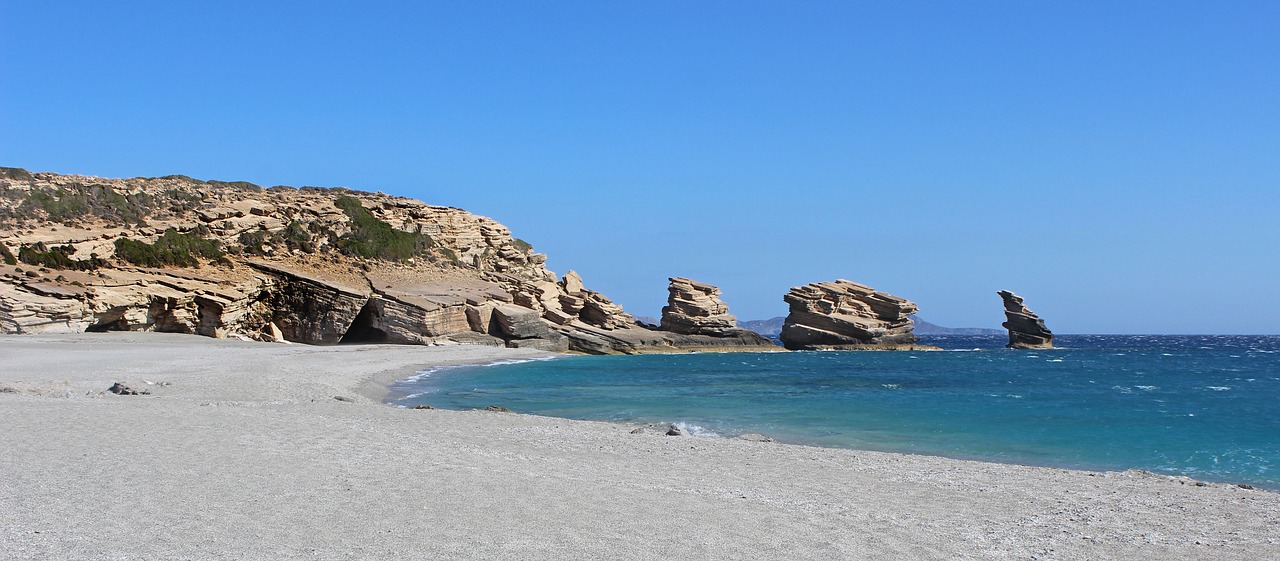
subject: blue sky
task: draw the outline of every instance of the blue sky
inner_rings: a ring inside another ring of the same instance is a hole
[[[997,289],[1013,289],[1059,333],[1280,333],[1280,2],[378,2],[360,3],[14,2],[0,3],[0,166],[117,177],[179,173],[201,178],[378,190],[492,216],[551,257],[548,265],[560,274],[572,269],[634,314],[655,316],[665,301],[667,276],[686,276],[721,286],[732,311],[746,320],[786,314],[781,296],[793,285],[845,277],[915,300],[928,320],[944,325],[997,327],[1003,319]]]

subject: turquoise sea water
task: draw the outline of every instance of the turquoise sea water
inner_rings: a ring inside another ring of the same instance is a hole
[[[923,342],[949,349],[941,352],[814,352],[562,357],[552,360],[428,371],[395,387],[395,403],[461,409],[499,405],[521,413],[606,421],[680,423],[694,430],[726,437],[744,433],[763,433],[784,442],[1073,468],[1119,470],[1132,468],[1280,489],[1280,337],[1236,336],[1060,336],[1057,350],[1005,351],[1002,337],[933,337]]]

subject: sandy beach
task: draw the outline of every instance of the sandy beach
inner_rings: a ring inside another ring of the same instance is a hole
[[[431,366],[544,356],[539,351],[485,347],[356,346],[324,347],[241,342],[170,334],[110,333],[0,337],[0,559],[603,559],[1264,559],[1280,552],[1280,493],[1138,472],[1101,473],[715,438],[632,433],[633,427],[495,412],[398,409],[381,403],[389,383]],[[151,395],[121,396],[104,392],[117,381]]]

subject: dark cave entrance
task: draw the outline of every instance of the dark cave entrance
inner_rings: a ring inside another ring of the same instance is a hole
[[[382,330],[374,326],[380,315],[374,300],[370,299],[361,309],[346,332],[340,340],[338,344],[383,343],[387,342],[387,334]]]

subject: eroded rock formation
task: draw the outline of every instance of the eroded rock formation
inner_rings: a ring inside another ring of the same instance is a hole
[[[917,304],[848,280],[837,280],[832,282],[820,282],[792,288],[784,298],[791,308],[779,337],[786,348],[794,350],[844,349],[904,349],[917,348],[912,322],[909,316],[917,311]]]
[[[689,334],[720,335],[731,329],[736,329],[736,317],[728,313],[728,306],[717,297],[721,292],[717,287],[688,279],[678,277],[669,279],[669,289],[668,305],[662,309],[661,328],[675,333]]]
[[[998,292],[1003,301],[1007,320],[1001,324],[1008,330],[1009,337],[1008,348],[1019,349],[1039,349],[1052,348],[1053,335],[1041,319],[1023,304],[1023,298],[1007,290],[1002,290]]]
[[[185,177],[109,179],[0,168],[0,334],[121,330],[180,332],[209,336],[321,344],[372,342],[415,344],[490,344],[590,353],[630,353],[757,345],[755,338],[734,332],[721,337],[660,331],[644,327],[604,294],[588,289],[576,271],[559,278],[545,267],[546,259],[496,221],[455,209],[382,194],[336,189],[274,187],[267,190],[247,183],[204,182]],[[151,258],[169,262],[139,264]]]
[[[771,341],[755,332],[736,327],[736,317],[729,313],[728,306],[718,298],[720,291],[718,287],[685,278],[669,278],[668,305],[663,308],[660,323],[661,329],[671,333],[673,344],[678,346],[750,346],[770,348],[775,346]]]

